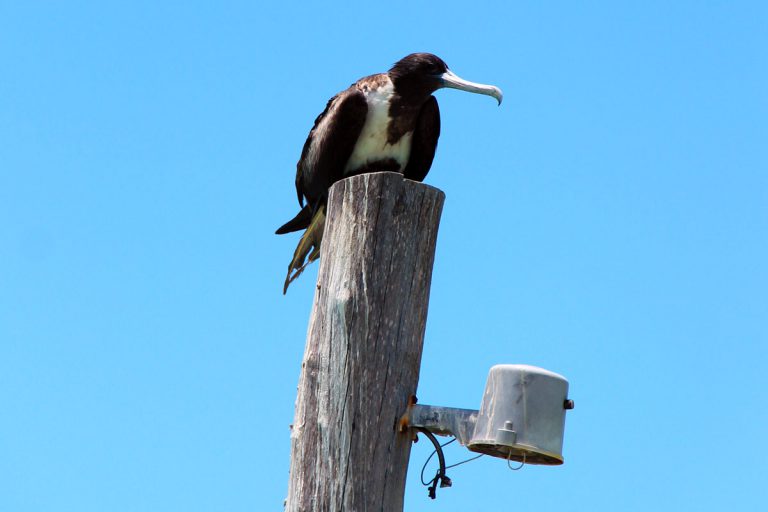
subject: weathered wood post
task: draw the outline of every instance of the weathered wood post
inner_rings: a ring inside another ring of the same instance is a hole
[[[411,435],[399,431],[398,422],[417,387],[437,234],[444,196],[442,191],[389,172],[360,175],[337,182],[330,191],[317,286],[298,389],[295,415],[291,436],[291,469],[286,510],[290,512],[329,511],[333,512],[402,511]]]

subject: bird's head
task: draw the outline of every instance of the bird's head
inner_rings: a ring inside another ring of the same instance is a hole
[[[425,95],[425,98],[440,88],[453,88],[479,94],[484,94],[496,98],[500,106],[503,96],[501,90],[494,86],[470,82],[459,77],[450,70],[444,61],[435,55],[428,53],[413,53],[396,62],[388,73],[398,91],[408,94]]]

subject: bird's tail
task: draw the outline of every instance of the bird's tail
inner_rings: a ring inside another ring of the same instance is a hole
[[[312,216],[312,210],[309,204],[306,204],[295,217],[276,230],[275,234],[283,234],[307,228],[311,222]]]
[[[316,260],[320,254],[320,246],[322,239],[324,230],[326,207],[325,205],[321,205],[313,216],[309,225],[299,241],[292,260],[289,265],[288,272],[284,285],[283,293],[285,294],[290,283],[296,279],[301,274],[308,264]]]

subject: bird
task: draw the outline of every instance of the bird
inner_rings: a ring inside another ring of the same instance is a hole
[[[364,173],[388,171],[401,173],[407,179],[422,182],[432,166],[440,131],[440,112],[434,92],[442,88],[452,88],[493,97],[501,105],[503,94],[499,87],[466,81],[451,71],[442,59],[431,53],[412,53],[396,62],[387,72],[363,77],[331,98],[323,111],[316,119],[303,147],[297,166],[295,184],[300,210],[296,216],[276,230],[276,235],[304,230],[288,268],[283,290],[284,295],[290,283],[298,277],[308,264],[318,259],[324,228],[328,191],[335,182],[347,177]]]

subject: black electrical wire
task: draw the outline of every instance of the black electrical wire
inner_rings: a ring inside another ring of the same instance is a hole
[[[421,470],[420,477],[422,484],[428,486],[428,494],[430,498],[435,499],[436,493],[437,482],[440,481],[440,487],[450,487],[452,484],[451,479],[447,477],[445,473],[447,469],[453,468],[466,463],[478,459],[485,454],[480,454],[451,465],[446,465],[442,448],[456,441],[455,437],[447,442],[440,444],[431,432],[421,427],[414,427],[419,431],[425,434],[435,447],[433,451],[427,458]],[[428,482],[424,480],[424,472],[430,460],[437,452],[439,463],[439,468],[434,478]]]
[[[438,456],[439,464],[439,468],[436,475],[429,484],[431,484],[428,488],[428,496],[432,499],[436,499],[436,491],[438,480],[440,483],[440,487],[450,487],[452,484],[451,480],[445,475],[445,459],[442,451],[442,447],[456,440],[454,439],[442,445],[441,445],[430,431],[422,427],[416,427],[416,429],[424,434],[432,443]],[[426,467],[426,462],[421,473],[422,484],[427,485],[427,484],[423,479],[423,472]],[[432,455],[427,459],[427,463]]]
[[[454,464],[446,466],[445,470],[446,469],[454,468],[455,467],[466,463],[477,459],[485,455],[483,454],[479,454],[479,455],[472,457]]]
[[[456,441],[456,437],[444,443],[440,444],[436,444],[436,439],[429,431],[425,431],[421,428],[416,428],[428,435],[429,438],[431,435],[431,440],[435,448],[432,452],[427,458],[422,468],[420,476],[422,484],[426,486],[432,483],[432,481],[424,481],[424,472],[428,464],[432,457],[437,453],[439,453],[439,458],[443,456],[442,448]],[[443,469],[448,469],[447,467]]]

